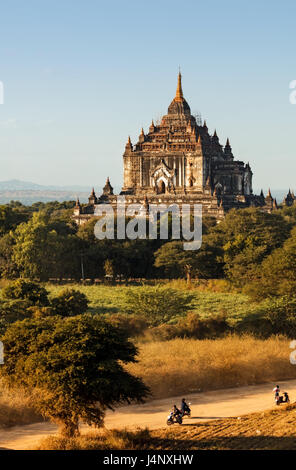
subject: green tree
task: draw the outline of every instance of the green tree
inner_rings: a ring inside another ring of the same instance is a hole
[[[156,287],[146,286],[131,288],[126,291],[125,298],[125,310],[127,313],[136,314],[145,319],[150,326],[156,326],[160,324],[165,323],[177,316],[185,314],[191,308],[191,304],[194,297],[189,293],[166,287],[154,286]]]
[[[13,250],[15,242],[14,237],[12,232],[8,232],[0,238],[0,277],[7,279],[12,279],[18,277],[19,273],[16,265],[13,260]]]
[[[14,387],[25,386],[35,394],[35,407],[42,414],[58,424],[63,435],[70,437],[79,434],[79,419],[89,424],[99,426],[103,424],[105,410],[114,408],[115,406],[133,401],[142,402],[148,393],[148,389],[139,378],[133,376],[125,370],[124,364],[135,361],[137,349],[128,339],[124,330],[115,328],[97,316],[85,314],[80,316],[65,318],[56,317],[35,318],[12,324],[1,339],[5,345],[5,363],[1,368],[0,372],[5,382]]]
[[[17,280],[13,281],[7,286],[3,288],[1,294],[3,299],[16,300],[16,299],[29,301],[30,305],[39,306],[46,306],[49,304],[48,297],[48,291],[38,283],[22,279]]]
[[[114,270],[114,266],[112,261],[113,260],[107,259],[104,264],[104,268],[105,276],[110,278],[114,278],[115,271]]]
[[[288,237],[291,229],[291,224],[281,215],[280,211],[269,214],[255,208],[238,210],[232,209],[226,216],[224,220],[213,229],[212,235],[212,243],[215,241],[216,246],[222,247],[224,253],[223,258],[225,274],[235,283],[241,285],[257,279],[260,272],[260,266],[263,260],[275,249],[281,246]]]
[[[245,290],[250,295],[256,300],[271,296],[279,296],[279,297],[287,295],[292,298],[295,297],[296,287],[296,227],[294,227],[291,232],[291,236],[286,240],[282,247],[275,250],[262,262],[258,276],[255,282],[249,284]]]
[[[73,232],[73,228],[63,221],[52,221],[48,215],[43,213],[34,213],[32,217],[27,223],[20,224],[15,231],[15,245],[13,249],[13,259],[22,276],[31,279],[39,279],[46,282],[50,277],[54,278],[71,277],[80,278],[80,242]]]
[[[172,277],[179,277],[186,276],[188,285],[190,285],[192,276],[203,278],[217,278],[223,276],[223,263],[220,261],[223,253],[220,247],[215,245],[211,239],[211,235],[210,234],[203,237],[201,248],[199,250],[189,251],[185,251],[183,247],[183,242],[177,241],[168,242],[161,246],[155,253],[155,266],[163,268],[166,274]]]
[[[60,315],[66,317],[73,316],[85,313],[88,307],[88,300],[86,296],[81,292],[77,290],[73,289],[63,289],[57,296],[52,298],[50,304],[51,302],[52,313],[56,315]]]
[[[16,226],[22,222],[27,221],[29,216],[28,211],[23,211],[18,207],[14,207],[10,205],[0,205],[0,236],[16,228]]]
[[[164,268],[165,272],[174,277],[180,277],[184,273],[187,279],[187,283],[190,284],[191,280],[192,273],[195,261],[194,254],[190,251],[185,251],[183,247],[183,242],[177,241],[173,241],[164,244],[156,251],[155,256],[155,266]]]

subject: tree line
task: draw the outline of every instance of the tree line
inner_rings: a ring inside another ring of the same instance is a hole
[[[268,214],[257,208],[231,210],[218,225],[214,219],[203,218],[203,237],[201,249],[197,251],[184,251],[182,240],[97,240],[94,234],[94,226],[97,221],[93,219],[84,225],[78,227],[71,217],[74,202],[37,204],[28,207],[14,202],[7,205],[0,206],[0,274],[1,278],[14,279],[19,277],[47,281],[52,278],[70,278],[79,280],[83,276],[91,279],[121,276],[126,279],[133,278],[175,278],[186,277],[189,283],[191,278],[208,279],[225,278],[251,295],[259,299],[269,295],[279,295],[292,294],[295,289],[296,275],[296,207],[285,207]]]

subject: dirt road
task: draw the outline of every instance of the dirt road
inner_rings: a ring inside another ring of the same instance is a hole
[[[272,390],[275,384],[269,383],[263,385],[249,386],[188,395],[187,394],[186,399],[191,402],[192,416],[190,420],[191,424],[203,421],[227,417],[238,416],[253,412],[265,410],[274,406]],[[108,412],[106,418],[105,423],[107,428],[126,428],[146,427],[153,429],[164,427],[166,422],[166,418],[173,404],[179,405],[182,397],[173,397],[164,399],[151,401],[143,405],[135,405],[118,408],[115,412]],[[0,449],[15,449],[17,450],[33,448],[40,439],[48,435],[56,434],[57,429],[56,425],[45,422],[30,425],[18,426],[5,430],[0,430]],[[296,380],[279,383],[281,391],[288,391],[292,401],[296,401]],[[185,426],[188,418],[184,418],[184,424]],[[84,430],[89,428],[83,427]]]

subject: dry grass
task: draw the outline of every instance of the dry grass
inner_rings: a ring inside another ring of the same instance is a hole
[[[0,428],[11,427],[9,426],[28,424],[36,422],[42,421],[42,417],[33,409],[32,402],[32,397],[26,394],[25,390],[11,391],[0,382]]]
[[[189,285],[186,280],[182,279],[174,279],[164,282],[165,285],[172,288],[183,290],[191,290],[203,292],[218,293],[237,293],[239,292],[228,280],[224,279],[198,279],[200,280],[193,279]]]
[[[128,372],[143,378],[144,382],[151,388],[154,398],[159,398],[201,391],[256,384],[296,378],[296,367],[291,365],[289,359],[290,352],[288,339],[281,337],[274,337],[263,341],[250,336],[239,337],[234,335],[221,339],[209,340],[177,339],[166,341],[139,344],[139,362],[127,366]]]
[[[125,366],[131,374],[144,378],[144,382],[150,387],[154,398],[161,398],[207,390],[211,390],[278,381],[296,378],[296,367],[291,365],[289,359],[290,352],[289,341],[283,337],[275,337],[264,340],[256,339],[250,336],[230,336],[226,338],[213,340],[173,339],[175,340],[139,344],[139,362]],[[26,424],[42,420],[33,410],[31,398],[25,395],[23,391],[12,393],[0,385],[0,426],[10,426],[18,424]]]
[[[42,440],[34,450],[115,450],[119,450],[130,449],[128,450],[144,449],[147,445],[150,439],[150,432],[146,429],[140,429],[136,431],[99,429],[74,438],[66,438],[58,436],[50,436]]]
[[[73,439],[66,439],[59,437],[51,437],[44,439],[38,447],[38,450],[96,450],[100,449],[113,450],[123,449],[128,450],[144,449],[163,450],[290,450],[296,450],[296,429],[295,425],[296,411],[296,404],[278,409],[247,415],[236,418],[229,418],[193,425],[187,424],[180,427],[150,431],[146,429],[133,432],[113,430],[109,431],[103,430],[89,433]]]

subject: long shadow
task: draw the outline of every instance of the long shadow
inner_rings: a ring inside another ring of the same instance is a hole
[[[216,417],[210,416],[195,416],[193,417],[192,415],[191,419],[201,419],[205,420],[212,419],[228,419],[232,418],[228,416],[229,417],[220,416]],[[235,419],[237,419],[236,417]]]
[[[225,418],[229,419],[232,417],[230,416],[191,416],[191,419],[227,419]],[[233,418],[236,419],[238,418]]]

